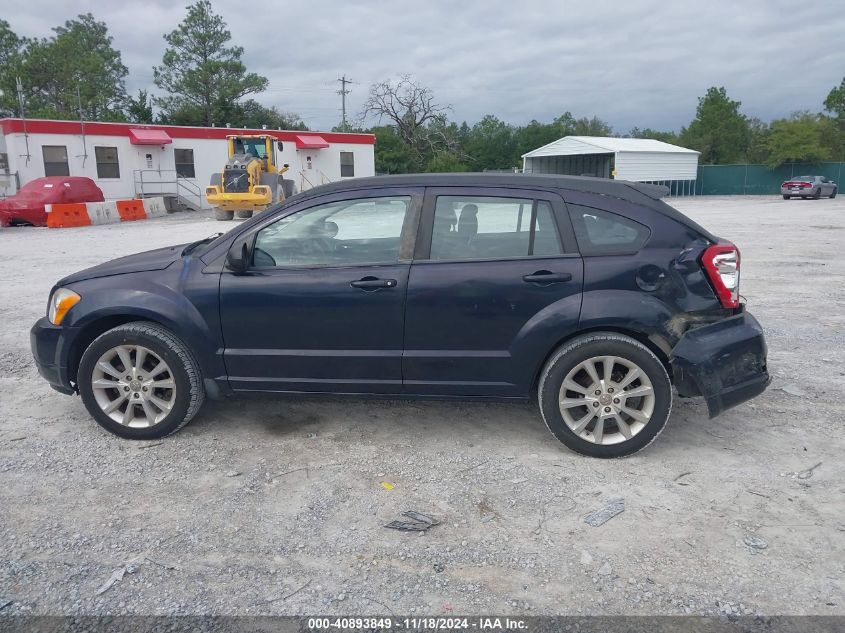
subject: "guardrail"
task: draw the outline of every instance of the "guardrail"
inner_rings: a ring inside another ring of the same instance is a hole
[[[174,170],[134,170],[133,175],[133,183],[136,197],[143,198],[153,196],[172,196],[176,198],[177,205],[182,205],[199,209],[203,208],[203,195],[202,190],[193,180],[181,176]]]
[[[316,185],[306,176],[305,170],[299,170],[300,178],[300,184],[299,191],[303,191],[306,190],[305,184],[308,183],[308,189],[315,187],[315,186],[331,183],[332,181],[325,173],[318,169],[314,170],[320,178],[320,182]]]

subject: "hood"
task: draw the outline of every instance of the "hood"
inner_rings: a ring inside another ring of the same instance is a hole
[[[0,210],[11,210],[9,211],[26,210],[36,208],[44,209],[45,201],[47,201],[46,196],[34,194],[25,195],[21,193],[5,199],[0,200]]]
[[[186,244],[167,247],[144,252],[112,260],[96,266],[77,272],[58,281],[57,286],[61,286],[80,281],[101,277],[130,273],[162,270],[168,267],[176,261],[181,259]]]

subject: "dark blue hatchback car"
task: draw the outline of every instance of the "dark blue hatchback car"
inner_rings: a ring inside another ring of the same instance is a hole
[[[121,437],[149,440],[175,432],[194,417],[205,396],[214,399],[242,392],[323,393],[408,398],[538,399],[543,418],[553,435],[575,451],[597,457],[619,457],[644,448],[659,434],[669,417],[674,387],[680,396],[704,396],[711,416],[761,393],[769,382],[763,330],[739,300],[740,254],[735,246],[716,237],[662,201],[662,188],[628,182],[575,177],[487,174],[444,174],[365,178],[331,184],[302,193],[215,238],[121,258],[69,276],[54,286],[47,314],[32,327],[32,348],[41,374],[61,393],[79,393],[95,421]]]

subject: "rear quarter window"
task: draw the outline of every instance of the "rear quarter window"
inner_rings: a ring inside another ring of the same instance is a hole
[[[616,255],[637,253],[645,244],[651,235],[650,229],[644,225],[625,217],[606,211],[579,205],[567,204],[580,252],[585,256]]]

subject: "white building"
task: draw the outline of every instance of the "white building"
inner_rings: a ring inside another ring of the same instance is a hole
[[[567,136],[523,155],[523,170],[527,173],[537,173],[593,176],[643,182],[666,184],[679,193],[692,189],[697,173],[699,152],[652,139],[575,136]]]
[[[283,150],[277,153],[277,162],[291,167],[285,177],[295,181],[298,191],[339,179],[374,175],[374,135],[359,134],[154,125],[45,120],[0,119],[0,196],[13,194],[19,187],[36,178],[49,175],[88,176],[98,184],[107,200],[154,194],[176,196],[197,206],[207,208],[204,191],[214,173],[220,173],[227,160],[226,136],[233,134],[269,134],[283,143]]]

